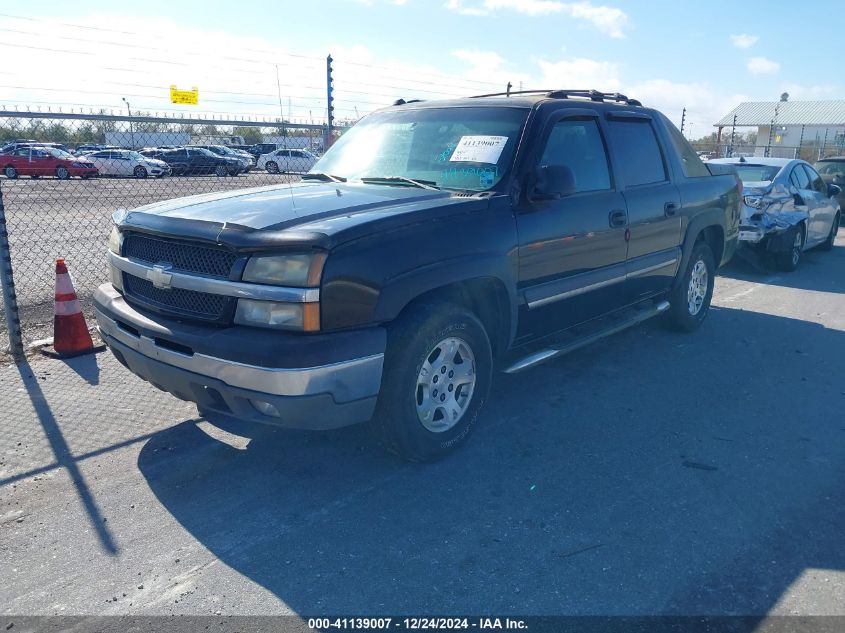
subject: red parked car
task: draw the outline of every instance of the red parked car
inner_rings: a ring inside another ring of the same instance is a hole
[[[28,175],[32,177],[47,176],[54,176],[59,179],[67,179],[73,176],[87,178],[97,175],[98,171],[93,163],[82,157],[76,157],[66,152],[51,147],[37,146],[19,148],[11,153],[0,155],[0,168],[9,179],[14,179],[21,175]]]

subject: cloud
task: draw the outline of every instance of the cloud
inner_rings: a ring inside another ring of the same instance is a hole
[[[743,34],[737,35],[731,35],[730,38],[734,46],[741,49],[747,49],[753,46],[759,39],[759,37],[755,35]]]
[[[470,50],[462,49],[451,52],[451,54],[456,57],[465,61],[469,62],[472,66],[481,68],[494,69],[501,67],[504,61],[502,57],[496,52],[490,51]]]
[[[446,0],[445,8],[463,15],[481,16],[488,15],[501,10],[511,10],[531,16],[558,14],[589,24],[601,32],[613,38],[623,38],[628,21],[628,15],[620,9],[603,5],[597,6],[586,0],[578,2],[562,2],[555,0],[486,0],[473,4],[466,4],[461,0]]]
[[[757,75],[776,74],[780,69],[780,64],[761,56],[749,58],[747,64],[747,70],[752,74]]]
[[[542,59],[536,60],[541,74],[539,85],[549,88],[595,89],[607,92],[615,92],[621,90],[621,85],[618,66],[613,63],[584,58],[573,58],[552,62]]]

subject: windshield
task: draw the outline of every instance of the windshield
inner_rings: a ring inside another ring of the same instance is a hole
[[[735,164],[736,170],[740,178],[744,182],[751,182],[772,181],[780,171],[781,167],[777,166],[745,164]]]
[[[439,187],[480,191],[493,188],[508,170],[520,132],[529,110],[520,108],[454,107],[413,109],[375,113],[363,119],[341,137],[310,171],[338,176],[353,180],[364,178],[405,178],[435,183]]]
[[[838,176],[845,177],[845,161],[820,161],[815,164],[815,168],[818,173],[824,175]]]
[[[137,160],[146,158],[138,152],[136,151],[128,151],[127,154],[129,158]]]

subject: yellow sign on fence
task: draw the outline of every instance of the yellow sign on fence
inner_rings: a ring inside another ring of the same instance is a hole
[[[193,86],[191,90],[180,90],[174,85],[170,85],[170,99],[173,104],[181,104],[198,105],[198,88]]]

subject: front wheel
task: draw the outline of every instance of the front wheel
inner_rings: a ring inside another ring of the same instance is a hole
[[[271,161],[271,162],[266,163],[265,168],[268,173],[274,174],[278,174],[279,172],[279,168],[277,163]]]
[[[708,313],[713,293],[715,270],[714,256],[708,244],[704,242],[697,242],[694,247],[686,268],[670,294],[669,324],[675,329],[687,332],[691,332],[699,328]]]
[[[139,179],[143,179],[147,178],[148,174],[147,169],[141,165],[137,165],[134,170],[134,174],[135,178]]]
[[[792,272],[797,269],[803,250],[805,236],[803,226],[799,225],[793,228],[794,234],[791,248],[785,251],[779,252],[775,255],[775,262],[779,270],[786,272]]]
[[[224,177],[228,175],[228,170],[226,166],[224,165],[218,165],[215,169],[214,174],[219,177]]]
[[[70,174],[68,169],[63,166],[59,166],[56,170],[55,174],[58,179],[62,180],[66,180],[70,178]]]
[[[457,305],[439,303],[418,306],[401,316],[389,329],[381,387],[373,423],[378,434],[388,448],[407,460],[421,462],[443,457],[463,442],[472,430],[490,387],[492,370],[492,354],[489,339],[481,323],[472,313]]]
[[[4,172],[5,176],[10,179],[17,179],[18,173],[15,167],[11,165],[5,167]]]

